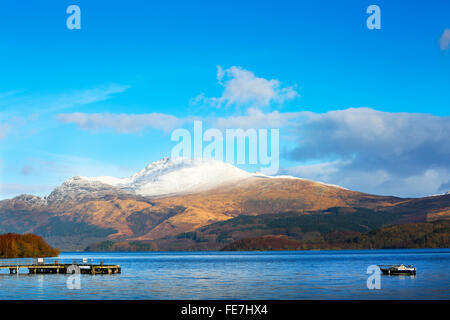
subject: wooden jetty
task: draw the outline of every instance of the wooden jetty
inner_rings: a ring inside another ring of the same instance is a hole
[[[9,269],[10,274],[18,274],[20,269],[27,268],[30,274],[71,274],[75,273],[86,274],[117,274],[121,273],[121,269],[120,265],[106,265],[101,262],[97,264],[82,262],[78,262],[72,261],[72,263],[62,262],[55,260],[51,263],[47,263],[44,259],[40,258],[36,259],[13,259],[9,260],[7,259],[0,261],[0,269]]]

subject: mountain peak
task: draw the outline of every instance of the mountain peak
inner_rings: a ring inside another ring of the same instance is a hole
[[[48,203],[58,203],[71,200],[79,200],[84,198],[93,197],[97,197],[102,196],[106,194],[116,193],[120,190],[113,186],[100,181],[95,180],[95,179],[78,176],[76,176],[67,180],[62,184],[54,189],[49,195],[44,198]]]
[[[204,159],[170,158],[167,157],[151,163],[130,177],[126,178],[118,178],[106,176],[90,177],[84,177],[76,176],[69,179],[56,189],[64,188],[73,192],[73,188],[87,190],[94,188],[104,188],[107,186],[115,187],[124,191],[144,196],[159,196],[173,194],[182,194],[205,190],[213,188],[239,180],[251,177],[251,174],[230,164],[213,159]]]
[[[238,168],[228,163],[213,159],[207,158],[192,159],[183,157],[175,158],[164,157],[160,160],[154,161],[129,177],[123,178],[119,178],[108,176],[87,177],[77,176],[70,178],[57,188],[49,195],[47,200],[53,199],[58,194],[57,198],[65,197],[67,193],[71,194],[95,192],[109,193],[114,190],[142,196],[161,196],[186,194],[195,192],[204,191],[252,177],[259,178],[282,179],[294,179],[305,180],[297,177],[284,175],[278,176],[270,176],[257,172],[252,174]],[[345,189],[339,186],[316,182],[318,183],[334,187]]]
[[[140,195],[151,196],[170,194],[174,194],[187,193],[209,189],[238,180],[251,177],[251,174],[232,165],[227,163],[212,159],[163,158],[161,160],[151,163],[125,181],[122,187],[133,190]]]
[[[38,196],[36,196],[28,194],[21,194],[21,195],[14,197],[16,198],[11,199],[12,203],[12,206],[18,208],[16,207],[24,206],[39,207],[44,206],[47,204],[46,200]]]

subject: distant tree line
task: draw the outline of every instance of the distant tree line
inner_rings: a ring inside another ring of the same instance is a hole
[[[92,244],[85,248],[85,251],[94,252],[138,252],[155,251],[156,247],[151,243],[147,241],[124,241],[116,242],[107,240],[109,241],[104,241],[97,243]]]
[[[413,223],[390,226],[363,233],[351,231],[335,231],[327,233],[316,238],[306,241],[297,240],[283,235],[271,235],[259,237],[241,239],[233,242],[225,246],[222,250],[227,251],[277,250],[303,250],[320,249],[325,250],[354,249],[383,249],[406,248],[450,248],[450,221],[435,221],[437,222],[417,223]]]

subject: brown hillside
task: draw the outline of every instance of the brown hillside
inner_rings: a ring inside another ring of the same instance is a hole
[[[104,190],[98,194],[87,193],[82,196],[45,203],[41,198],[30,196],[22,196],[9,200],[0,201],[0,232],[35,232],[44,236],[50,243],[59,245],[63,240],[69,247],[76,240],[80,248],[95,242],[105,240],[153,240],[188,232],[213,223],[228,220],[241,215],[255,215],[275,213],[292,212],[303,214],[309,214],[335,207],[346,208],[351,212],[356,208],[366,208],[402,215],[402,223],[448,219],[450,215],[450,195],[446,195],[416,199],[408,199],[371,195],[302,179],[252,177],[233,184],[206,191],[185,195],[150,198],[120,192],[116,193],[114,189]]]

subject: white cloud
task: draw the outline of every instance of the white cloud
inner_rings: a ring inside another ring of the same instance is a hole
[[[283,172],[343,186],[347,188],[372,193],[403,196],[422,196],[446,191],[445,187],[450,181],[450,145],[448,141],[450,134],[450,117],[440,117],[427,114],[397,113],[382,112],[367,108],[351,109],[332,111],[323,114],[311,113],[303,113],[303,120],[296,124],[297,145],[287,155],[290,159],[305,163],[314,161],[317,165],[305,165],[287,169]]]
[[[334,161],[326,162],[321,163],[305,165],[292,167],[285,169],[283,169],[282,172],[299,177],[310,179],[316,181],[330,181],[332,176],[339,172],[339,166],[342,165],[343,161],[338,160]]]
[[[168,132],[185,124],[191,123],[194,119],[193,117],[184,118],[180,118],[167,114],[156,113],[146,114],[121,114],[99,113],[90,114],[88,113],[71,113],[67,114],[59,114],[57,117],[60,122],[67,123],[72,123],[83,129],[95,131],[105,129],[112,129],[118,133],[139,133],[147,129],[154,129]],[[310,114],[309,112],[295,112],[283,113],[276,111],[265,113],[258,109],[254,108],[248,108],[245,115],[241,115],[225,117],[206,117],[203,119],[204,123],[208,123],[211,127],[220,129],[233,128],[240,128],[244,129],[251,128],[277,128],[293,126],[302,116]]]
[[[248,108],[246,115],[236,116],[232,116],[214,119],[213,122],[213,126],[220,129],[229,128],[240,128],[244,129],[251,128],[279,128],[287,126],[291,126],[295,123],[292,121],[298,119],[305,113],[299,112],[282,113],[278,111],[274,111],[269,113],[264,113],[260,110],[256,108]]]
[[[443,50],[448,50],[450,46],[450,29],[445,29],[440,39],[439,40],[440,49]]]
[[[450,117],[440,117],[427,114],[401,113],[382,112],[368,108],[349,108],[351,109],[332,111],[322,114],[313,113],[305,114],[305,120],[299,123],[297,127],[297,133],[299,137],[299,146],[293,151],[297,158],[306,159],[321,157],[340,156],[352,157],[356,154],[361,157],[365,155],[379,159],[389,163],[401,160],[417,163],[437,162],[442,163],[450,163],[450,146],[447,142],[450,135]],[[437,157],[432,157],[423,151],[434,151]],[[401,159],[402,155],[406,159]]]
[[[138,133],[143,131],[146,129],[156,129],[164,131],[169,131],[182,125],[186,121],[171,115],[158,113],[142,114],[121,114],[99,113],[87,114],[89,113],[71,113],[69,114],[60,114],[57,116],[59,120],[64,123],[73,123],[82,129],[93,130],[112,129],[118,133]]]
[[[287,87],[282,87],[279,81],[275,79],[268,80],[264,78],[258,77],[252,72],[236,66],[226,69],[218,66],[217,78],[218,82],[224,89],[220,97],[207,97],[202,93],[190,102],[195,105],[205,105],[219,108],[232,106],[241,107],[265,107],[274,104],[280,105],[285,101],[294,99],[298,94],[293,86]]]
[[[450,181],[450,171],[444,168],[428,169],[424,172],[410,172],[410,174],[405,176],[398,176],[388,168],[384,169],[380,166],[378,169],[366,171],[360,169],[350,161],[334,161],[311,165],[298,166],[280,170],[280,174],[286,174],[313,180],[342,186],[349,189],[363,192],[373,194],[404,197],[421,197],[450,191],[449,187],[442,187]]]

